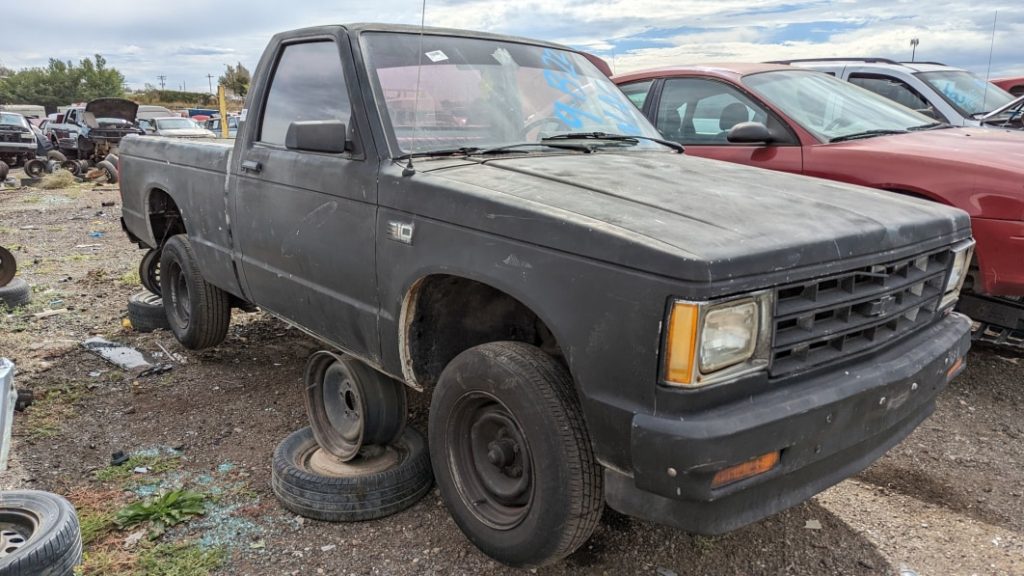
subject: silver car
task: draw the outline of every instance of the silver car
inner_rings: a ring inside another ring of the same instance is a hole
[[[213,132],[201,126],[197,123],[189,118],[177,117],[152,118],[148,122],[151,127],[150,133],[155,135],[179,138],[214,138],[217,136]]]
[[[942,122],[957,126],[1003,126],[1021,128],[1021,103],[1017,97],[966,70],[932,62],[898,62],[881,58],[826,58],[822,59],[792,60],[775,62],[822,71],[881,95]]]

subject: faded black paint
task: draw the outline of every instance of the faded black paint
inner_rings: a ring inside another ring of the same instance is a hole
[[[766,393],[799,395],[808,409],[825,401],[808,382],[827,389],[832,378],[867,369],[879,354],[917,354],[925,364],[945,357],[954,344],[916,334],[874,354],[799,377],[770,382],[764,373],[698,391],[682,391],[657,384],[662,328],[667,302],[676,297],[698,300],[746,292],[912,255],[970,237],[969,218],[959,210],[864,188],[662,152],[559,152],[498,159],[421,159],[410,172],[397,163],[373,96],[356,37],[367,29],[419,33],[419,28],[362,25],[309,29],[275,36],[259,64],[247,105],[250,113],[233,146],[155,138],[126,138],[122,146],[122,191],[126,229],[150,247],[158,244],[147,216],[154,190],[166,191],[178,206],[206,279],[235,295],[259,305],[388,374],[419,387],[417,369],[428,374],[437,358],[403,358],[412,326],[418,339],[431,323],[403,316],[403,306],[431,304],[408,296],[428,278],[458,277],[485,287],[470,294],[500,291],[527,310],[503,309],[515,328],[486,326],[464,337],[473,343],[489,336],[540,339],[547,350],[559,350],[577,385],[599,462],[622,474],[645,478],[662,474],[667,463],[632,440],[640,422],[677,421],[695,414],[720,415],[716,427],[741,426],[743,406],[771,400]],[[350,92],[355,153],[333,155],[292,152],[252,141],[275,56],[288,41],[323,38],[337,40]],[[413,225],[411,245],[388,238],[390,221]],[[772,499],[743,518],[749,521],[779,509],[794,497]],[[966,332],[961,321],[944,322],[958,346]],[[259,176],[242,174],[241,163],[254,160],[263,166]],[[724,437],[722,450],[743,453],[751,448]],[[518,321],[525,317],[551,334],[542,338]],[[792,494],[806,499],[807,484],[793,484]],[[922,406],[934,401],[935,389],[921,396]],[[656,498],[638,487],[634,498]],[[630,511],[657,518],[640,505]],[[876,387],[893,384],[880,374]],[[470,33],[428,30],[441,35]],[[806,437],[820,432],[801,428]]]

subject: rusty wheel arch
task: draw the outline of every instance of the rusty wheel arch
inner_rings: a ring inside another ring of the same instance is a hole
[[[399,346],[403,377],[410,386],[421,391],[432,389],[446,365],[462,351],[484,343],[498,341],[516,341],[534,345],[568,367],[564,354],[552,331],[538,314],[525,304],[509,294],[486,283],[456,275],[434,274],[419,279],[409,289],[404,297],[399,320]]]
[[[186,230],[182,214],[176,203],[169,193],[159,188],[154,188],[149,192],[147,205],[150,226],[157,249],[161,248],[169,238],[177,234],[184,234]]]

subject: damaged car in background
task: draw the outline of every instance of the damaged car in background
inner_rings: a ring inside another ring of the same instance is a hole
[[[24,116],[18,113],[0,111],[0,171],[5,177],[7,170],[11,167],[15,167],[35,158],[38,145],[34,131]]]
[[[117,151],[122,138],[129,135],[142,135],[146,133],[135,123],[139,105],[129,100],[118,98],[101,98],[90,102],[84,106],[74,106],[64,112],[62,121],[49,123],[46,129],[56,141],[62,167],[77,175],[87,169],[94,167],[102,171],[108,182],[114,183],[118,180],[117,161]],[[84,165],[78,162],[62,162],[69,159],[83,161]]]

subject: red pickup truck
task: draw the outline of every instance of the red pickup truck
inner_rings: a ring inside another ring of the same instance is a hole
[[[954,128],[824,73],[775,64],[725,64],[646,70],[612,78],[667,138],[685,144],[687,154],[819,177],[889,190],[958,207],[970,213],[977,246],[968,289],[960,301],[960,309],[983,325],[977,336],[1002,343],[1024,344],[1024,144],[1024,133],[992,128]]]

